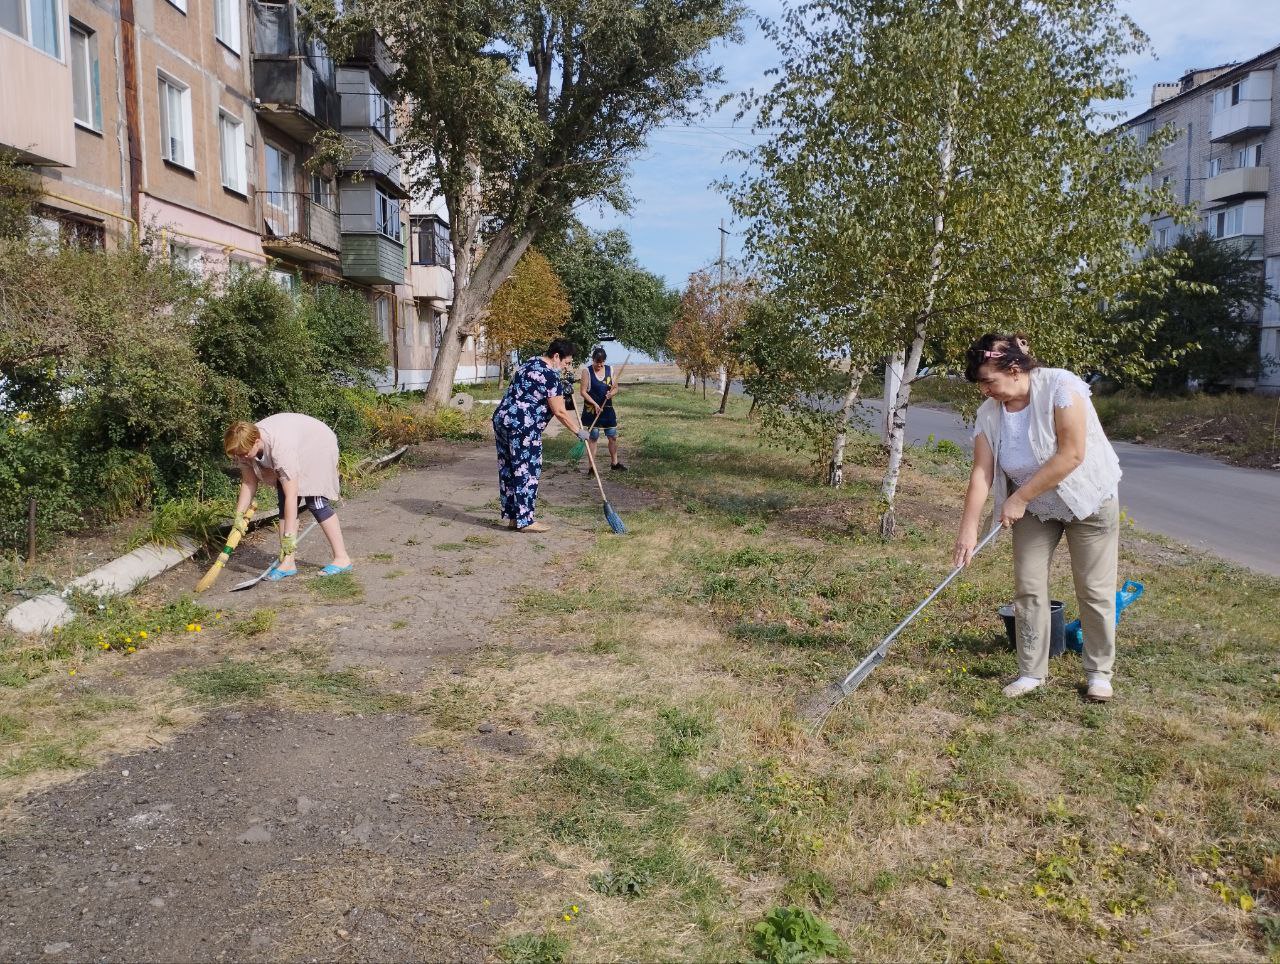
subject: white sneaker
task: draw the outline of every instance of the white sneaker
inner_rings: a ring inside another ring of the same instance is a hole
[[[1099,702],[1107,702],[1113,698],[1113,689],[1109,679],[1099,674],[1090,674],[1087,683],[1087,697],[1091,700]]]
[[[1002,692],[1004,696],[1013,699],[1028,694],[1043,685],[1045,680],[1026,676],[1021,676],[1005,687]]]

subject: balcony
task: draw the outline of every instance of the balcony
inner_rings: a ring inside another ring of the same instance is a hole
[[[262,223],[262,248],[269,253],[297,261],[315,263],[320,262],[333,264],[338,261],[341,242],[338,213],[330,206],[319,202],[307,194],[295,192],[257,192]]]
[[[1215,203],[1247,197],[1254,197],[1266,195],[1268,191],[1270,174],[1268,167],[1245,167],[1226,171],[1208,180],[1205,185],[1205,203]]]
[[[413,289],[414,298],[429,300],[433,307],[443,310],[452,302],[454,293],[452,272],[446,267],[413,263],[409,268],[409,283]]]
[[[405,276],[405,259],[404,246],[399,242],[378,233],[342,233],[341,270],[344,277],[365,284],[402,284]]]
[[[366,65],[376,70],[385,78],[389,78],[394,73],[396,66],[389,49],[382,37],[376,31],[370,30],[363,33],[356,38],[346,63]]]
[[[263,3],[256,0],[251,7],[253,19],[253,77],[258,112],[275,126],[296,139],[310,141],[319,130],[336,128],[339,123],[340,101],[336,88],[333,63],[323,45],[306,37],[304,27],[298,23],[296,7],[292,4]]]
[[[1242,101],[1212,116],[1210,127],[1210,140],[1215,143],[1234,140],[1268,130],[1271,123],[1271,99],[1253,100]]]
[[[0,146],[16,150],[20,161],[33,164],[70,167],[76,164],[75,135],[71,68],[54,57],[10,34],[0,31],[0,104]]]
[[[383,179],[402,197],[409,197],[401,186],[399,157],[383,138],[368,129],[347,129],[344,133],[344,140],[349,150],[341,168],[343,174],[373,175]]]

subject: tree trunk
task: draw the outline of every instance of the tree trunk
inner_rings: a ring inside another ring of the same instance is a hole
[[[880,522],[880,534],[883,539],[891,539],[896,530],[894,502],[900,476],[905,440],[906,419],[912,383],[918,372],[930,319],[943,274],[945,247],[945,207],[953,177],[956,117],[959,100],[959,81],[955,78],[951,84],[944,124],[939,147],[939,177],[935,191],[933,237],[929,258],[929,273],[920,310],[916,315],[913,334],[893,406],[888,442],[888,461],[882,483],[881,500],[884,507]]]
[[[753,420],[758,404],[758,399],[753,396],[747,416],[748,420]]]
[[[902,382],[902,373],[905,363],[904,351],[898,350],[886,359],[884,374],[884,387],[882,407],[881,433],[883,445],[889,445],[892,424],[893,402],[896,398]]]
[[[685,387],[686,391],[694,387],[694,376],[691,370],[686,372]]]
[[[707,381],[705,376],[701,378],[702,395],[704,402],[707,397]]]
[[[722,369],[723,379],[722,394],[717,414],[722,415],[726,414],[727,406],[732,380],[732,370],[728,368]]]
[[[865,375],[865,369],[858,369],[851,367],[845,396],[841,411],[841,420],[834,441],[828,481],[831,487],[838,488],[842,486],[844,479],[843,469],[849,423],[860,392],[861,384]]]

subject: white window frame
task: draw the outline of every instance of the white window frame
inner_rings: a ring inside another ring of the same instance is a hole
[[[1206,170],[1208,178],[1213,178],[1219,175],[1222,170],[1222,157],[1211,158],[1207,163]]]
[[[374,225],[376,233],[396,241],[401,241],[401,232],[400,201],[392,197],[381,189],[375,186],[374,193]],[[394,218],[387,217],[394,210]]]
[[[223,187],[247,197],[246,148],[244,121],[224,109],[218,109],[218,125],[222,183]]]
[[[6,27],[0,27],[0,31],[17,37],[28,45],[62,62],[64,47],[62,5],[60,0],[17,0],[17,10],[19,18],[18,31],[13,31]],[[39,18],[44,27],[48,28],[48,41],[52,43],[53,50],[37,43],[34,34],[34,26],[38,20],[32,8],[33,4],[43,4],[46,8],[43,12],[49,19]]]
[[[241,32],[240,0],[214,0],[215,38],[238,56],[241,50],[240,36]]]
[[[168,0],[169,4],[181,12],[185,15],[188,11],[187,0]]]
[[[1248,168],[1261,166],[1263,150],[1263,141],[1257,141],[1249,144],[1237,151],[1236,162],[1237,168]]]
[[[292,296],[296,296],[299,292],[299,279],[296,272],[288,270],[276,268],[272,268],[269,273],[272,281],[284,291]]]
[[[69,29],[68,60],[72,70],[73,88],[73,117],[76,124],[84,128],[101,133],[103,125],[100,86],[100,72],[96,32],[72,20]],[[88,116],[80,116],[76,101],[77,95],[83,96]]]
[[[160,129],[162,156],[167,161],[194,172],[193,121],[191,107],[191,91],[189,87],[166,73],[160,71],[158,85]],[[170,116],[175,99],[182,116],[178,120],[181,156],[174,156],[173,131],[175,120]]]
[[[200,274],[202,269],[202,255],[195,247],[176,241],[170,241],[168,247],[168,256],[174,265],[194,274]]]
[[[1168,246],[1168,227],[1161,227],[1157,229],[1156,236],[1156,246],[1162,249]]]

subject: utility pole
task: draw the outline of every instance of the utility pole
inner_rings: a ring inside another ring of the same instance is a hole
[[[719,284],[718,297],[722,328],[725,323],[726,306],[725,301],[726,239],[728,234],[723,217],[719,225],[720,238],[719,269]],[[719,374],[719,391],[723,398],[726,389],[727,374],[725,367],[721,366]]]

